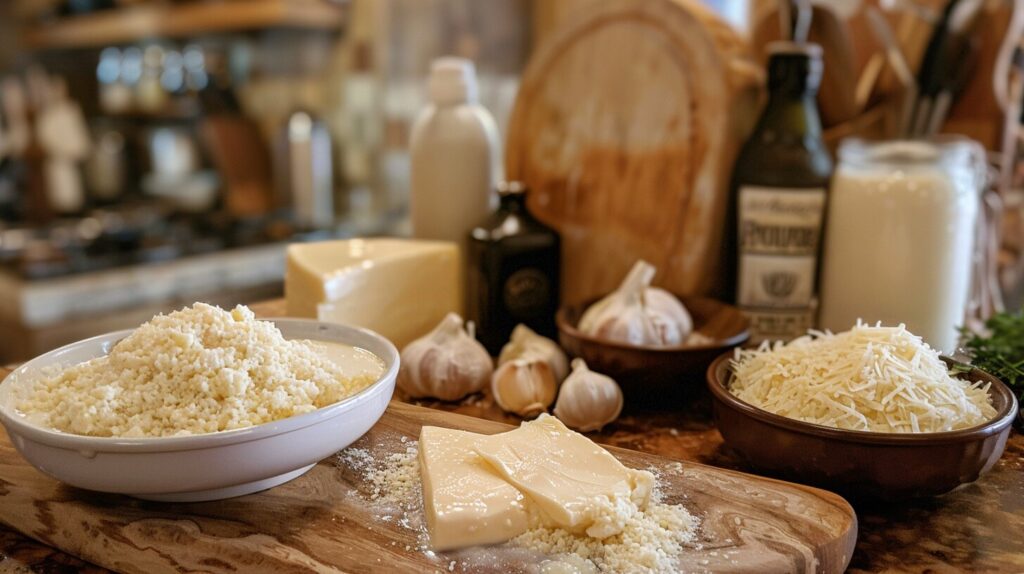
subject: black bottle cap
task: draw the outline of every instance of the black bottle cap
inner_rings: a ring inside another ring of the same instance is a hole
[[[813,43],[780,41],[770,43],[767,48],[769,56],[768,67],[768,84],[771,92],[815,92],[819,87],[823,71],[822,52],[821,46]]]

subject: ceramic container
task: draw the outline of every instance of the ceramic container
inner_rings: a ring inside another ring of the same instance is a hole
[[[789,480],[822,487],[855,498],[862,497],[895,501],[938,495],[975,480],[994,465],[1003,453],[1017,409],[1017,401],[1012,392],[996,378],[977,369],[960,376],[969,380],[991,383],[989,392],[998,415],[986,423],[967,429],[935,433],[881,433],[838,429],[800,421],[771,413],[739,400],[728,391],[732,375],[728,364],[733,353],[726,353],[715,361],[707,370],[708,385],[713,397],[715,422],[728,446],[740,454],[754,470]]]
[[[12,389],[17,385],[30,384],[39,370],[54,365],[74,365],[105,354],[131,331],[120,331],[83,340],[42,355],[11,373],[0,385],[0,420],[18,451],[38,470],[67,484],[89,490],[126,494],[149,500],[187,502],[222,499],[267,489],[302,475],[322,459],[348,446],[368,431],[383,414],[392,395],[400,359],[394,346],[382,336],[367,330],[303,319],[271,319],[287,339],[310,339],[351,345],[370,351],[385,361],[384,373],[377,382],[353,396],[315,411],[244,429],[184,437],[129,438],[93,437],[67,434],[31,424],[12,407]]]

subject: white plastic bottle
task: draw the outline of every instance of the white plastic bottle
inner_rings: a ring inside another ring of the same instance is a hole
[[[478,90],[473,62],[462,58],[446,57],[435,60],[432,64],[428,87],[431,103],[416,120],[411,133],[411,215],[413,235],[418,238],[455,241],[464,255],[468,232],[494,210],[497,202],[495,187],[499,174],[499,150],[497,128],[490,113],[478,103]]]

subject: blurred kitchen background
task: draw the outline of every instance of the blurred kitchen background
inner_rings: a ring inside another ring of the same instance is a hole
[[[427,103],[426,78],[432,59],[449,54],[475,61],[482,104],[495,116],[503,141],[521,75],[535,49],[564,22],[599,0],[15,0],[0,2],[0,362],[21,359],[86,336],[138,324],[157,312],[202,300],[224,305],[280,297],[287,242],[338,237],[407,234],[408,224],[409,134],[415,116]],[[932,30],[949,6],[942,0],[815,1],[808,36],[824,46],[825,75],[819,102],[829,144],[849,135],[888,136],[898,134],[905,76],[917,69]],[[1011,0],[962,0],[958,24],[967,40],[957,60],[945,63],[948,97],[932,131],[967,134],[991,150],[996,171],[1008,134],[1007,114],[1021,115],[1019,102],[1006,101],[1008,87],[1021,83],[1006,53],[1006,41],[1024,15]],[[703,4],[747,42],[752,62],[764,63],[759,48],[775,38],[792,5],[774,0],[709,0]],[[1015,171],[1011,170],[1001,224],[1015,230],[999,255],[1007,293],[1019,293],[1020,199]]]

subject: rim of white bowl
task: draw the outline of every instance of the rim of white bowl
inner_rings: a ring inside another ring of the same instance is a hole
[[[373,383],[352,396],[310,412],[246,428],[192,435],[167,437],[97,437],[67,433],[39,426],[30,422],[4,401],[0,401],[0,421],[12,435],[19,434],[37,442],[66,449],[93,452],[163,452],[211,448],[256,440],[298,430],[332,418],[372,399],[377,389],[395,380],[400,364],[399,352],[391,341],[372,330],[341,324],[308,319],[286,317],[259,319],[276,323],[301,323],[338,329],[372,339],[386,350],[388,356],[379,357],[385,362],[385,372]],[[25,363],[0,381],[0,386],[7,384],[19,374],[33,368],[43,367],[57,355],[70,349],[93,343],[98,339],[111,339],[114,344],[132,333],[134,328],[102,334],[69,344],[43,354]],[[342,342],[323,339],[314,339],[329,342]],[[362,347],[350,342],[342,343]]]

